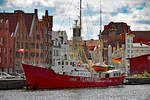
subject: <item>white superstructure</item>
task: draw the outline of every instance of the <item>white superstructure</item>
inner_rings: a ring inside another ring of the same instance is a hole
[[[126,72],[124,73],[129,74],[130,68],[129,60],[126,58],[130,58],[133,57],[133,50],[132,52],[133,44],[133,35],[132,35],[128,33],[126,33],[125,36],[125,68]]]

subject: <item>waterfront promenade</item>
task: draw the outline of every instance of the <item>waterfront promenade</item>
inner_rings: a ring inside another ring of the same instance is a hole
[[[58,89],[40,90],[28,90],[24,89],[16,90],[0,90],[0,100],[150,100],[150,85],[121,85],[121,86],[105,88],[84,88],[66,89]]]

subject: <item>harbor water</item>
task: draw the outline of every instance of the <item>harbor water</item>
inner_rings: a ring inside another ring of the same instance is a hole
[[[28,90],[24,89],[16,90],[0,90],[0,100],[150,100],[150,85],[124,85],[120,86],[111,87],[103,88],[100,87],[96,88],[86,88],[62,89],[54,89],[36,90]]]

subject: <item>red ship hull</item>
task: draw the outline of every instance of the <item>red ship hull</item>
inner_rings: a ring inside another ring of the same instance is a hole
[[[119,77],[107,78],[98,78],[86,77],[72,76],[56,74],[52,69],[43,68],[30,65],[23,64],[23,68],[25,73],[26,79],[26,83],[27,83],[29,87],[27,88],[69,88],[86,87],[99,87],[116,86],[122,84],[124,79],[124,76]]]

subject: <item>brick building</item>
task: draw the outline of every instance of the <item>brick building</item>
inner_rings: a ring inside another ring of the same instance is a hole
[[[40,22],[40,30],[41,28],[43,35],[42,33],[43,38],[42,36],[43,40],[43,46],[44,50],[43,48],[44,51],[43,51],[45,59],[44,58],[44,63],[49,67],[51,64],[52,66],[52,50],[51,46],[52,48],[52,43],[51,38],[52,40],[52,34],[53,20],[53,16],[49,16],[48,14],[48,10],[45,11],[45,16],[42,16],[42,20],[38,21]]]
[[[14,41],[10,45],[14,47],[13,55],[14,59],[13,67],[15,68],[17,72],[22,72],[22,67],[21,62],[24,61],[24,63],[30,64],[41,65],[45,64],[49,64],[51,60],[47,61],[47,57],[48,53],[51,54],[49,50],[45,47],[46,40],[50,40],[51,38],[50,36],[46,39],[45,40],[46,34],[50,34],[52,30],[52,15],[50,18],[48,15],[48,11],[45,12],[45,17],[41,20],[38,19],[38,10],[36,9],[35,8],[34,13],[26,13],[20,10],[13,11],[15,12],[13,13],[0,13],[0,19],[4,19],[8,21],[8,30],[9,34]],[[24,49],[24,53],[22,53],[22,54],[17,51],[20,49]],[[4,32],[1,33],[4,34]],[[7,63],[9,64],[8,61]],[[50,46],[49,44],[48,46]]]
[[[113,50],[117,50],[116,49],[121,47],[123,43],[124,45],[125,43],[125,34],[127,33],[131,34],[133,33],[130,28],[131,27],[126,24],[127,23],[121,22],[110,22],[109,24],[104,26],[104,30],[103,31],[100,35],[100,39],[102,40],[104,44],[103,56],[104,62],[105,60],[107,64],[108,58],[108,46],[111,45],[113,49]]]
[[[0,72],[3,71],[9,72],[13,72],[15,70],[14,65],[14,40],[11,36],[9,32],[9,21],[4,18],[1,18],[0,21]]]

